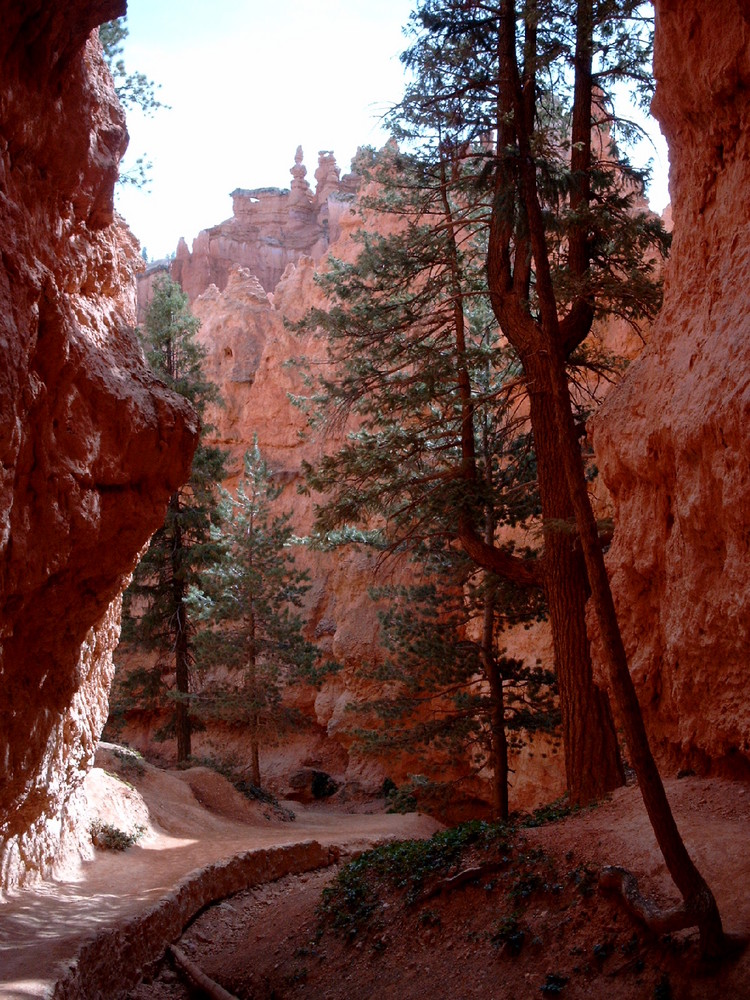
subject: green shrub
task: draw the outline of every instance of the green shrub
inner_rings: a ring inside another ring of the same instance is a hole
[[[131,834],[110,824],[104,823],[99,820],[94,820],[89,828],[92,841],[95,847],[101,850],[124,851],[135,844],[145,833],[145,827],[138,825]]]

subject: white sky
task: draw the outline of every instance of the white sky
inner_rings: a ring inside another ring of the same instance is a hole
[[[139,70],[161,85],[158,98],[171,107],[149,119],[132,110],[127,116],[131,141],[124,168],[144,152],[153,165],[149,192],[118,185],[117,206],[153,260],[174,251],[181,235],[190,243],[199,232],[232,216],[229,192],[238,187],[288,187],[296,146],[303,145],[309,180],[313,186],[318,150],[332,149],[344,174],[359,144],[382,145],[388,137],[379,126],[379,116],[402,95],[403,75],[398,56],[406,44],[401,31],[412,9],[412,0],[166,0],[129,0],[124,58],[129,71]],[[663,140],[655,152],[648,147],[642,156],[654,158],[658,177],[651,191],[652,206],[660,211],[669,200],[666,185],[667,158]]]

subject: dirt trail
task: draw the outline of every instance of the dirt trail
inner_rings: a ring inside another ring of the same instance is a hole
[[[268,809],[245,801],[224,778],[202,769],[172,774],[141,764],[143,774],[127,776],[137,791],[97,768],[89,777],[88,792],[93,814],[128,831],[141,824],[147,831],[137,845],[122,853],[96,851],[95,859],[56,881],[48,881],[35,888],[10,894],[0,906],[0,997],[6,1000],[45,996],[85,943],[101,930],[118,926],[151,907],[190,873],[214,862],[258,848],[273,847],[315,840],[324,846],[335,845],[346,851],[362,849],[389,838],[429,836],[439,825],[426,817],[416,815],[350,814],[293,805],[297,818],[292,822],[267,817]],[[210,800],[211,812],[200,802]]]
[[[625,865],[638,875],[645,893],[664,904],[676,901],[676,893],[666,873],[637,788],[630,785],[594,809],[521,834],[529,859],[540,848],[545,856],[531,867],[545,884],[537,886],[522,867],[489,869],[486,876],[428,898],[422,905],[405,902],[404,892],[385,890],[383,910],[375,907],[354,935],[338,934],[317,913],[321,890],[334,877],[331,869],[260,885],[202,913],[180,940],[180,948],[207,974],[241,1000],[426,1000],[533,1000],[558,993],[564,1000],[741,1000],[750,999],[750,950],[714,967],[700,962],[694,930],[654,939],[625,914],[615,898],[595,889],[595,869],[610,862]],[[668,793],[685,840],[715,892],[728,932],[750,936],[750,850],[750,787],[739,782],[691,777],[667,782]],[[190,994],[167,961],[157,973],[131,992],[128,1000],[187,1000]]]

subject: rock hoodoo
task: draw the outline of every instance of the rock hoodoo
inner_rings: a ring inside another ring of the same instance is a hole
[[[750,639],[749,536],[750,486],[750,327],[747,289],[750,272],[750,131],[750,9],[734,0],[705,4],[657,0],[656,95],[653,108],[670,145],[674,239],[663,308],[650,342],[619,390],[611,393],[594,425],[598,461],[615,503],[615,535],[608,561],[632,666],[653,741],[682,766],[706,767],[717,762],[746,773],[750,759],[750,710],[747,697]]]
[[[231,193],[233,204],[233,217],[198,235],[189,250],[184,240],[180,240],[170,273],[180,283],[192,302],[213,283],[222,292],[226,286],[231,268],[239,264],[255,275],[266,292],[273,291],[287,266],[305,255],[318,262],[325,256],[331,243],[339,237],[341,215],[349,209],[358,185],[357,175],[347,174],[342,178],[331,151],[320,151],[315,173],[316,187],[314,193],[307,180],[302,148],[298,146],[290,173],[292,177],[290,190],[268,187],[253,189],[237,189]]]
[[[37,0],[21,5],[3,0],[0,7],[0,337],[4,357],[0,377],[0,850],[0,888],[17,885],[49,870],[76,836],[76,791],[88,768],[106,713],[113,652],[119,636],[119,595],[139,551],[163,515],[168,496],[186,476],[197,430],[193,413],[149,374],[129,324],[134,318],[134,273],[138,258],[136,243],[113,217],[113,187],[127,139],[123,115],[92,28],[125,12],[124,0],[85,0],[66,7]]]

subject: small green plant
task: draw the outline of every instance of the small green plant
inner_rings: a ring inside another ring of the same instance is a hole
[[[568,977],[554,973],[548,973],[545,982],[540,988],[540,992],[549,995],[555,995],[561,993],[568,981]]]
[[[519,916],[517,912],[513,912],[500,920],[490,938],[491,943],[496,947],[503,947],[513,956],[520,954],[525,940],[526,934],[519,921]]]
[[[440,915],[435,911],[431,909],[425,909],[420,912],[418,919],[420,924],[425,927],[440,926],[441,922]]]
[[[137,778],[142,777],[145,773],[146,769],[142,755],[137,751],[129,747],[117,745],[112,745],[110,751],[117,761],[119,774],[120,778],[130,777]]]
[[[598,880],[598,875],[595,869],[586,864],[583,864],[568,873],[568,878],[577,888],[581,895],[587,897],[591,895]]]
[[[415,902],[425,882],[433,876],[442,875],[456,869],[465,850],[470,847],[481,850],[495,849],[499,854],[511,850],[507,827],[479,821],[472,821],[454,828],[441,831],[428,840],[413,840],[384,845],[364,853],[344,867],[330,886],[324,890],[319,910],[322,919],[330,922],[334,930],[354,938],[382,907],[381,893],[388,890],[404,890],[407,905]]]
[[[145,833],[145,827],[139,825],[130,833],[124,831],[113,825],[105,823],[99,820],[94,820],[89,828],[92,841],[95,847],[101,850],[124,851],[135,844]]]
[[[579,811],[579,807],[570,806],[567,802],[566,798],[562,797],[537,809],[529,815],[524,817],[520,820],[519,825],[524,828],[535,828],[550,823],[555,822],[574,814]]]

